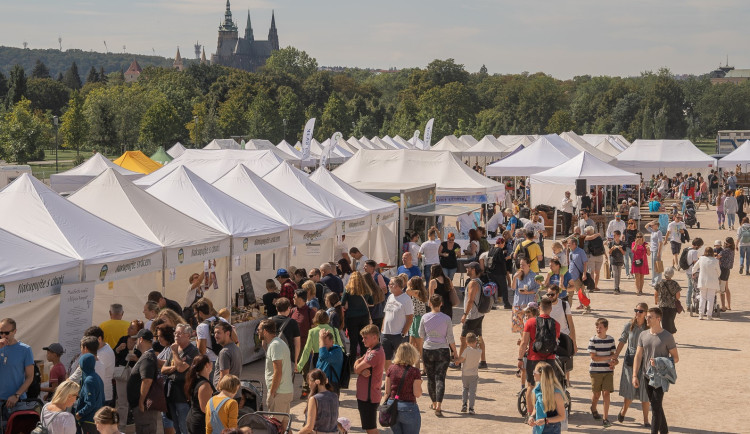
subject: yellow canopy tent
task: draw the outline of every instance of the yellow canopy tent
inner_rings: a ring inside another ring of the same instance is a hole
[[[138,173],[149,174],[157,170],[162,167],[162,165],[152,160],[140,151],[126,151],[125,153],[112,162],[124,168]]]

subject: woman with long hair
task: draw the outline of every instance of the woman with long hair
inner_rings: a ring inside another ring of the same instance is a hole
[[[415,276],[408,280],[406,292],[412,300],[414,311],[414,317],[409,332],[409,341],[417,350],[421,360],[423,340],[419,335],[419,327],[422,316],[427,313],[427,305],[429,298],[429,294],[424,284],[423,279],[419,276]],[[416,367],[420,369],[420,362],[417,361]]]
[[[533,427],[533,434],[545,434],[560,433],[562,424],[566,417],[565,405],[567,401],[567,397],[563,394],[563,389],[556,375],[552,366],[545,362],[539,362],[534,369],[534,377],[536,381],[536,385],[533,391],[536,398],[528,419],[528,424]]]
[[[619,393],[624,399],[622,410],[618,414],[618,422],[623,423],[627,411],[632,402],[636,399],[640,401],[643,412],[643,420],[644,427],[650,427],[649,420],[649,400],[646,392],[646,388],[642,383],[639,388],[634,388],[632,383],[633,373],[633,361],[636,353],[638,340],[641,333],[648,329],[645,317],[649,307],[647,304],[642,302],[637,304],[634,310],[634,317],[625,325],[621,334],[614,358],[617,359],[626,345],[627,347],[625,353],[620,382]],[[674,270],[671,268],[665,271],[666,276],[668,270]]]
[[[345,314],[346,329],[350,340],[350,350],[351,354],[355,359],[358,349],[363,356],[367,351],[363,343],[360,331],[371,322],[369,307],[373,304],[373,298],[370,289],[361,273],[354,271],[352,273],[341,301]]]
[[[478,258],[480,247],[480,238],[477,230],[472,228],[468,231],[469,241],[470,241],[469,246],[467,250],[467,257],[476,259]]]
[[[718,256],[720,267],[720,284],[719,291],[721,302],[721,311],[731,310],[731,296],[728,284],[728,280],[733,267],[736,247],[733,237],[726,237],[721,250]]]
[[[308,332],[305,346],[301,351],[297,367],[300,373],[304,371],[306,363],[311,359],[310,363],[313,367],[317,365],[319,350],[321,346],[319,338],[320,330],[324,329],[330,332],[334,339],[334,344],[344,348],[341,338],[334,328],[329,325],[329,317],[325,310],[320,310],[316,312],[313,321],[313,326]]]
[[[385,313],[384,310],[386,302],[385,290],[377,284],[373,276],[369,273],[363,273],[363,277],[372,296],[372,305],[369,310],[372,323],[381,329]]]
[[[175,328],[179,324],[187,324],[187,322],[176,312],[168,308],[164,308],[159,311],[157,318],[163,318],[170,327]]]
[[[431,269],[431,280],[429,284],[429,296],[432,297],[432,295],[437,294],[441,296],[442,300],[440,311],[452,318],[452,313],[454,304],[458,299],[456,292],[451,280],[443,272],[443,268],[438,264],[434,264]]]
[[[393,363],[388,369],[386,373],[385,392],[388,397],[387,403],[391,403],[397,396],[398,422],[390,428],[394,434],[419,434],[421,427],[421,417],[416,399],[422,395],[422,382],[420,372],[415,366],[419,359],[419,355],[416,349],[410,344],[404,341],[397,349],[394,355]]]
[[[718,229],[725,229],[725,224],[724,226],[725,221],[724,202],[725,197],[722,191],[723,190],[719,190],[715,199],[716,212],[717,214]]]
[[[339,400],[337,395],[333,392],[333,388],[323,371],[319,369],[312,369],[308,375],[308,383],[311,389],[305,412],[305,424],[299,432],[299,434],[338,434],[338,416]]]
[[[187,371],[185,387],[185,394],[190,404],[190,409],[187,416],[188,434],[205,434],[206,430],[206,420],[205,409],[209,400],[216,391],[211,381],[209,380],[213,367],[207,355],[199,355],[193,359],[192,365]]]
[[[70,380],[66,380],[57,387],[51,401],[43,406],[40,416],[40,421],[47,429],[50,434],[75,434],[77,429],[75,417],[70,413],[65,410],[72,406],[76,401],[80,392],[80,386],[76,383]]]
[[[333,292],[329,292],[325,298],[325,302],[327,309],[326,311],[329,317],[329,324],[334,328],[340,331],[344,330],[344,314],[343,309],[340,303],[341,298],[338,293]]]
[[[677,313],[677,304],[680,298],[681,287],[676,281],[672,280],[675,272],[674,267],[669,267],[664,272],[664,280],[660,281],[655,287],[654,294],[656,306],[662,309],[662,327],[674,335],[677,331],[674,323]]]
[[[645,277],[645,275],[649,274],[648,257],[650,256],[650,249],[648,245],[644,243],[644,238],[642,233],[638,232],[634,242],[631,247],[633,255],[632,269],[632,273],[635,277],[635,282],[637,294],[642,296]]]
[[[513,277],[511,287],[514,291],[514,295],[512,313],[512,332],[523,334],[524,323],[523,321],[524,309],[529,303],[535,301],[537,292],[540,286],[535,280],[536,274],[531,269],[528,260],[524,258],[520,260],[520,267]]]
[[[445,378],[452,355],[455,360],[457,354],[453,332],[451,318],[444,313],[441,308],[444,298],[439,294],[432,294],[429,300],[431,311],[423,316],[419,328],[419,336],[424,340],[422,355],[428,382],[428,390],[432,404],[431,409],[435,410],[436,414],[440,415],[445,389]]]
[[[342,258],[338,260],[336,268],[337,275],[342,281],[345,286],[348,282],[353,271],[350,262],[346,259]]]

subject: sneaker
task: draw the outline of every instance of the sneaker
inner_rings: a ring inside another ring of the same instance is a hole
[[[742,270],[743,265],[742,264],[740,265],[739,274],[743,274],[743,268]]]
[[[471,415],[475,415],[475,410],[472,408],[471,407],[468,411],[469,414]]]
[[[460,411],[462,413],[466,413],[467,411],[467,405],[465,404],[464,403]]]
[[[586,306],[583,313],[586,314],[591,313],[591,309],[590,306]]]
[[[615,288],[614,290],[614,294],[619,295],[621,293],[620,289]]]
[[[488,367],[487,362],[485,361],[480,361],[479,365],[478,366],[479,369],[487,369]]]
[[[603,427],[606,428],[611,427],[612,425],[612,424],[608,419],[604,419],[603,422]]]

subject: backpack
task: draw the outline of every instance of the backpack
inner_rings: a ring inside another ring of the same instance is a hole
[[[536,353],[543,354],[553,354],[556,352],[558,345],[556,334],[556,321],[551,318],[536,317],[536,331],[535,340],[533,345],[533,349]]]
[[[214,330],[215,326],[220,320],[216,319],[212,321],[208,319],[203,321],[203,324],[208,324],[209,328],[211,346],[211,350],[212,350],[214,354],[218,356],[223,347],[222,345],[218,344],[215,338],[214,334]]]
[[[738,243],[746,244],[750,244],[750,228],[744,228],[740,230],[740,234],[738,238]]]
[[[695,178],[691,177],[690,176],[687,180],[687,184],[688,188],[694,188],[695,186],[695,182],[696,182]]]
[[[41,382],[42,376],[38,366],[35,362],[33,365],[33,377],[32,382],[26,391],[27,399],[36,399],[40,397],[41,391]]]
[[[497,292],[497,284],[493,282],[490,282],[484,285],[480,279],[474,279],[480,286],[479,300],[473,304],[475,304],[479,313],[484,314],[489,313],[493,305],[493,297]]]
[[[520,268],[520,263],[521,259],[526,259],[530,264],[538,258],[532,258],[529,251],[529,247],[537,243],[533,242],[533,241],[525,245],[521,242],[518,252],[516,253],[516,257],[515,264],[516,268]]]
[[[493,247],[489,249],[486,261],[485,267],[487,271],[491,272],[495,271],[499,263],[500,263],[506,260],[502,257],[503,249],[498,247]],[[749,235],[750,234],[750,230],[748,230]]]
[[[605,254],[605,248],[604,250],[603,240],[600,238],[596,238],[598,239],[591,240],[589,244],[589,249],[592,256],[600,256]]]
[[[682,252],[679,258],[679,265],[680,269],[685,270],[687,270],[690,266],[690,264],[688,264],[688,258],[687,260],[688,253],[691,248],[689,247],[685,247]]]

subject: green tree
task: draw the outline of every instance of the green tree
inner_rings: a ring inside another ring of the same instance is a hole
[[[321,117],[319,126],[316,124],[315,134],[321,142],[330,137],[337,131],[341,131],[344,136],[348,136],[351,131],[351,120],[349,117],[345,102],[334,92],[329,98],[325,106]]]
[[[247,120],[248,128],[247,133],[251,138],[266,139],[275,143],[279,142],[283,134],[282,131],[283,125],[274,101],[264,92],[259,92],[253,100],[247,112]]]
[[[213,139],[221,136],[221,132],[218,125],[216,106],[214,100],[208,100],[204,101],[200,101],[194,104],[192,113],[194,119],[185,126],[189,132],[189,136],[192,143],[197,147],[201,147],[209,142]]]
[[[41,60],[37,59],[35,64],[32,70],[31,77],[39,79],[47,79],[51,78],[49,69],[47,67]]]
[[[32,159],[49,143],[50,135],[50,123],[43,116],[32,112],[30,100],[23,98],[14,105],[12,109],[4,114],[0,120],[0,149],[5,159],[17,163],[24,164]]]
[[[95,67],[93,66],[92,66],[87,75],[86,79],[86,83],[95,83],[100,81],[100,78],[98,73]]]
[[[427,70],[426,79],[430,81],[434,86],[442,86],[449,83],[456,82],[466,84],[469,79],[469,73],[464,69],[464,65],[455,63],[454,59],[451,58],[444,60],[435,59],[427,65]]]
[[[26,93],[27,97],[31,102],[33,110],[49,111],[54,115],[61,115],[63,109],[68,102],[70,95],[70,90],[63,84],[49,78],[44,79],[30,78],[27,83],[27,89]]]
[[[547,124],[546,128],[546,132],[549,134],[556,133],[554,134],[559,134],[564,132],[571,131],[575,129],[575,125],[572,120],[570,112],[566,110],[558,110],[552,115]]]
[[[62,117],[62,124],[60,128],[60,133],[63,139],[63,146],[67,148],[76,150],[76,155],[80,155],[80,150],[85,144],[89,137],[89,125],[84,112],[84,99],[79,91],[73,91],[72,95],[68,104],[68,109]]]
[[[277,90],[278,111],[282,121],[286,119],[286,135],[282,130],[283,139],[289,141],[289,137],[296,137],[298,131],[301,135],[305,120],[301,104],[298,96],[290,86],[280,86]]]
[[[10,73],[10,77],[6,99],[6,107],[10,108],[13,105],[21,100],[26,95],[27,89],[27,80],[24,69],[20,65],[16,64],[12,69]]]
[[[115,108],[117,98],[115,89],[98,88],[87,95],[84,105],[84,110],[89,128],[89,141],[94,148],[104,153],[114,153],[121,149],[119,144],[124,142],[119,142],[117,132]]]
[[[265,70],[274,73],[289,74],[303,81],[308,77],[317,71],[318,64],[316,60],[308,55],[305,51],[301,51],[293,47],[286,47],[272,53],[266,62]]]
[[[8,90],[8,82],[6,77],[0,70],[0,106],[2,106],[1,102],[4,102],[7,96]]]
[[[81,79],[79,74],[78,69],[76,62],[73,62],[69,69],[65,73],[63,80],[63,83],[71,89],[76,90],[81,89],[82,85]]]
[[[140,126],[140,137],[141,149],[150,153],[154,152],[158,146],[173,143],[182,136],[184,127],[180,120],[176,108],[165,98],[161,98],[154,103],[144,114]]]
[[[101,66],[99,70],[98,77],[99,75],[99,81],[106,84],[108,82],[108,78],[103,66]]]

